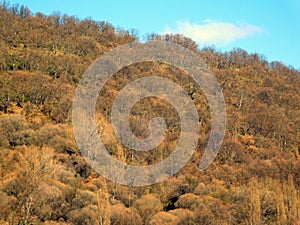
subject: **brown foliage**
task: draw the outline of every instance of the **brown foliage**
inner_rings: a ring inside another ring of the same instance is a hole
[[[133,207],[136,208],[142,219],[145,223],[145,224],[149,224],[150,221],[152,217],[153,216],[160,211],[162,211],[163,207],[163,206],[158,197],[159,196],[157,196],[153,194],[149,194],[143,196],[139,199],[134,202]]]
[[[130,123],[133,133],[143,138],[149,135],[148,122],[153,117],[162,116],[168,126],[166,138],[156,149],[141,153],[124,147],[114,136],[110,121],[110,108],[119,91],[130,82],[141,77],[158,74],[179,84],[192,99],[199,113],[201,133],[198,146],[192,159],[178,174],[162,183],[145,187],[128,187],[105,181],[95,173],[80,154],[73,137],[71,123],[71,109],[75,88],[85,70],[97,57],[113,48],[136,40],[136,32],[117,29],[107,22],[99,22],[88,19],[80,20],[76,17],[55,13],[48,15],[39,12],[34,15],[26,6],[10,5],[4,2],[0,7],[0,160],[0,224],[11,224],[149,224],[298,224],[300,219],[299,193],[300,181],[300,165],[299,161],[300,145],[300,75],[298,71],[279,62],[268,62],[264,56],[238,49],[223,53],[209,46],[200,50],[193,40],[178,34],[157,35],[152,33],[148,38],[169,41],[190,49],[204,60],[216,76],[222,88],[226,103],[228,128],[226,136],[217,158],[206,171],[198,172],[197,167],[209,137],[211,122],[209,107],[204,93],[185,72],[160,62],[141,62],[123,68],[108,81],[101,92],[96,106],[99,134],[111,155],[124,162],[139,165],[153,164],[167,157],[177,147],[180,130],[180,123],[177,113],[168,102],[154,98],[147,98],[135,105],[131,112]]]
[[[152,225],[177,225],[179,221],[178,217],[168,212],[160,212],[155,215],[154,215],[149,224]]]
[[[111,225],[138,225],[142,224],[142,221],[139,215],[133,208],[127,208],[123,205],[122,204],[119,204],[111,206],[111,215],[110,219],[111,221]]]

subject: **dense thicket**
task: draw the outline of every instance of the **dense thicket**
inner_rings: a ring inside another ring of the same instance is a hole
[[[97,175],[80,155],[73,137],[71,122],[72,101],[75,89],[85,69],[102,54],[117,46],[137,40],[135,33],[115,28],[107,22],[98,22],[88,19],[80,20],[75,17],[56,13],[49,16],[39,13],[33,14],[27,7],[2,3],[0,10],[0,224],[143,224],[147,225],[162,224],[296,224],[300,223],[300,198],[299,194],[300,180],[300,72],[277,62],[270,62],[259,54],[251,54],[241,49],[235,49],[224,54],[211,47],[200,49],[194,41],[181,35],[148,35],[149,39],[171,41],[192,50],[204,60],[216,76],[223,90],[227,108],[227,130],[224,142],[216,159],[206,171],[198,172],[197,167],[205,148],[210,129],[210,115],[206,100],[201,90],[183,71],[159,62],[147,62],[134,64],[122,69],[108,81],[97,103],[97,119],[99,123],[99,135],[112,155],[127,163],[147,165],[162,160],[170,154],[177,145],[180,130],[178,116],[168,102],[153,98],[142,100],[133,108],[130,123],[134,133],[147,136],[146,124],[149,119],[158,115],[166,119],[168,130],[164,142],[155,149],[148,152],[136,152],[122,146],[113,133],[109,118],[110,108],[116,95],[127,84],[137,78],[153,74],[166,77],[180,84],[192,98],[200,115],[201,134],[198,147],[192,159],[180,173],[162,183],[145,187],[127,187],[110,182]]]

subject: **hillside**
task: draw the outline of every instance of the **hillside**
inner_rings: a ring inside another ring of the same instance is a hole
[[[144,225],[167,224],[171,225],[212,224],[300,224],[300,72],[279,62],[270,62],[262,55],[248,53],[240,48],[225,53],[219,52],[211,47],[200,49],[194,41],[180,35],[148,35],[149,40],[156,39],[170,41],[188,48],[202,58],[216,76],[222,88],[227,108],[227,127],[225,139],[217,157],[207,170],[199,172],[197,168],[209,136],[211,120],[206,99],[201,90],[183,71],[159,62],[144,62],[134,64],[122,69],[107,82],[98,99],[96,107],[99,134],[110,154],[122,161],[137,165],[149,165],[164,159],[172,152],[177,144],[180,130],[178,116],[168,102],[148,97],[133,108],[130,120],[132,131],[147,137],[146,121],[158,115],[164,117],[168,125],[167,135],[162,144],[152,151],[139,153],[122,146],[113,133],[109,117],[112,104],[119,91],[130,82],[138,78],[153,74],[158,74],[180,84],[193,100],[200,116],[201,133],[196,151],[189,163],[175,176],[161,183],[143,187],[128,187],[106,180],[93,171],[81,156],[74,139],[72,125],[72,102],[76,88],[82,75],[89,65],[104,53],[118,46],[138,40],[134,32],[118,29],[106,22],[98,22],[88,19],[80,20],[75,17],[56,13],[49,16],[39,13],[33,14],[24,6],[8,6],[4,3],[0,8],[0,193],[0,224],[85,224]]]

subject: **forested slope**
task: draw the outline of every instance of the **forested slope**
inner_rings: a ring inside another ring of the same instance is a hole
[[[99,122],[99,133],[111,155],[127,163],[147,165],[162,160],[178,145],[179,127],[178,116],[167,102],[149,98],[141,102],[132,110],[131,123],[133,132],[142,134],[148,119],[161,114],[169,126],[165,141],[155,149],[148,152],[138,153],[124,147],[119,143],[113,133],[109,118],[110,108],[117,93],[128,83],[137,78],[153,74],[164,76],[182,85],[193,100],[200,115],[201,133],[198,146],[192,159],[177,175],[161,183],[144,187],[126,187],[106,180],[93,171],[80,155],[74,139],[72,127],[72,102],[76,87],[85,69],[102,54],[118,46],[138,40],[133,32],[117,29],[107,22],[98,22],[88,19],[83,20],[57,13],[47,16],[41,13],[32,14],[25,6],[9,7],[4,3],[0,9],[0,191],[0,224],[7,224],[159,224],[300,224],[300,210],[300,72],[279,62],[269,62],[261,55],[248,53],[240,48],[225,53],[219,52],[212,48],[199,49],[194,41],[180,35],[149,35],[148,39],[157,39],[171,41],[192,50],[204,60],[216,76],[223,90],[227,109],[227,131],[223,144],[217,157],[207,170],[199,172],[197,168],[209,136],[210,126],[210,114],[206,100],[200,88],[182,71],[159,62],[146,62],[134,64],[122,69],[109,80],[97,103],[97,118]]]

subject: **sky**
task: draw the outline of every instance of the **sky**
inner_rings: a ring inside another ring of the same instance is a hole
[[[223,52],[232,50],[235,48],[240,48],[244,49],[250,53],[257,53],[265,56],[270,61],[280,61],[286,65],[294,67],[300,71],[300,1],[296,0],[230,0],[226,1],[222,0],[212,1],[192,0],[179,1],[173,0],[160,0],[142,1],[132,0],[122,1],[114,0],[110,1],[94,0],[81,1],[77,0],[54,0],[50,1],[32,0],[9,0],[10,4],[18,3],[26,5],[34,12],[42,12],[48,15],[55,11],[59,11],[63,14],[74,15],[80,19],[89,18],[99,21],[106,21],[119,28],[130,29],[136,29],[141,39],[148,33],[179,33],[191,38],[198,43],[199,47],[214,45],[216,49]]]

